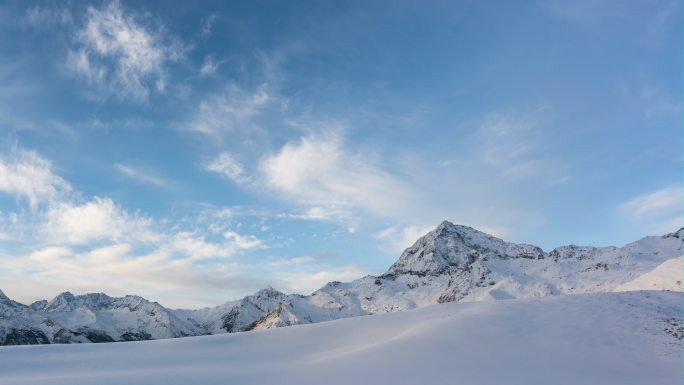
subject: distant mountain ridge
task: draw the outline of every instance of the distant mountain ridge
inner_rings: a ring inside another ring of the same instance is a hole
[[[405,250],[387,272],[379,276],[367,276],[348,283],[332,282],[308,296],[294,294],[288,295],[269,287],[244,298],[215,307],[196,310],[172,310],[138,296],[110,297],[102,293],[77,295],[66,292],[49,301],[38,301],[28,306],[13,301],[0,292],[0,345],[105,342],[155,339],[236,332],[318,322],[354,316],[399,311],[444,302],[495,300],[537,297],[566,294],[652,289],[681,291],[681,262],[683,229],[660,237],[652,236],[621,247],[562,246],[547,253],[533,245],[509,243],[469,227],[444,221],[434,230],[417,240],[415,244]]]

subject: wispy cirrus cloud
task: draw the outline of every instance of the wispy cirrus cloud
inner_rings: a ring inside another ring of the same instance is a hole
[[[130,165],[118,163],[114,165],[115,170],[121,174],[127,177],[142,183],[153,185],[160,187],[169,187],[171,184],[171,182],[153,172],[153,171]]]
[[[33,151],[14,148],[6,158],[0,158],[0,192],[13,196],[20,200],[25,200],[34,211],[20,215],[14,215],[8,226],[29,228],[30,233],[23,235],[32,241],[41,240],[36,244],[67,245],[85,245],[104,242],[145,244],[166,247],[172,246],[173,250],[189,253],[191,249],[204,250],[201,254],[207,259],[213,255],[206,250],[216,250],[214,257],[225,257],[231,255],[236,251],[265,247],[264,243],[255,237],[224,229],[219,243],[208,244],[202,236],[180,229],[164,229],[157,220],[137,212],[130,212],[110,198],[96,196],[87,200],[65,180],[53,172],[52,164],[45,158]],[[224,209],[210,214],[216,220],[225,221],[232,213]],[[194,245],[191,247],[180,247],[183,245]]]
[[[273,98],[269,93],[266,85],[262,85],[252,92],[248,91],[231,82],[223,90],[200,101],[198,110],[194,118],[185,125],[187,129],[204,134],[216,136],[223,134],[258,130],[259,128],[254,121],[264,110],[268,104]]]
[[[65,180],[54,173],[52,163],[33,151],[14,148],[5,155],[0,157],[0,191],[13,195],[20,199],[26,199],[33,210],[41,203],[54,202],[62,198],[72,190],[71,185]]]
[[[83,26],[75,34],[76,48],[69,52],[66,65],[71,71],[85,79],[90,86],[97,87],[100,91],[134,99],[139,102],[146,101],[151,90],[164,93],[168,79],[166,64],[183,58],[187,47],[178,40],[168,38],[163,28],[145,22],[145,18],[131,11],[126,11],[118,1],[113,1],[99,8],[88,7]]]
[[[684,198],[684,190],[680,184],[666,186],[660,189],[642,194],[631,199],[619,205],[618,209],[622,217],[638,223],[650,231],[661,233],[674,231],[683,226],[684,226],[684,217],[682,214],[682,202]]]
[[[412,245],[421,237],[430,231],[434,230],[437,226],[436,223],[435,225],[421,226],[408,226],[402,227],[395,225],[382,230],[373,235],[374,237],[388,245],[388,249],[392,251],[398,255],[399,254]]]
[[[65,6],[53,5],[47,5],[43,6],[35,5],[28,8],[23,21],[28,25],[34,28],[51,28],[59,26],[70,25],[73,23],[73,16],[71,10]]]
[[[199,70],[200,76],[205,77],[211,76],[215,74],[219,67],[222,63],[219,61],[217,63],[212,55],[206,55],[203,63]]]
[[[544,178],[548,181],[563,182],[569,180],[569,175],[559,174],[563,168],[545,151],[543,114],[550,108],[543,106],[528,114],[492,113],[486,115],[477,129],[474,143],[476,151],[473,155],[474,159],[480,159],[488,166],[493,167],[504,177],[514,180],[521,180],[535,178]]]
[[[200,32],[202,37],[207,38],[211,36],[212,37],[214,24],[218,21],[218,14],[214,13],[211,13],[202,23],[202,27]]]
[[[287,292],[309,294],[320,288],[327,283],[334,281],[350,281],[369,274],[367,270],[358,265],[330,266],[316,262],[315,258],[304,256],[306,257],[295,257],[288,260],[271,261],[271,267],[275,269],[274,278],[276,285]]]
[[[238,184],[246,184],[250,182],[250,178],[246,175],[244,167],[233,155],[227,152],[222,152],[214,159],[204,165],[205,170],[216,173]]]
[[[182,253],[194,261],[221,258],[229,258],[239,252],[267,247],[263,241],[252,235],[245,236],[233,231],[227,231],[223,233],[223,239],[218,242],[209,242],[203,235],[185,231],[174,234],[169,245],[171,250]]]

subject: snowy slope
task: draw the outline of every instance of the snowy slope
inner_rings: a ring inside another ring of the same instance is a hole
[[[50,302],[40,301],[29,306],[21,305],[0,294],[0,345],[17,344],[100,342],[168,338],[183,336],[228,333],[320,322],[356,316],[401,311],[446,302],[503,300],[518,298],[533,298],[557,295],[647,289],[680,290],[681,269],[676,266],[681,257],[683,230],[663,236],[651,236],[622,247],[563,246],[548,252],[531,245],[510,243],[466,226],[455,225],[445,221],[406,250],[384,275],[363,277],[348,283],[332,282],[308,296],[284,294],[270,287],[237,301],[231,301],[217,307],[194,310],[171,310],[136,296],[113,298],[100,293],[75,296],[70,293],[62,293]]]
[[[662,263],[652,270],[638,277],[631,281],[616,287],[614,291],[656,290],[682,291],[682,262],[681,258],[673,258]]]
[[[263,331],[167,340],[104,344],[5,347],[0,350],[0,378],[3,385],[32,384],[242,384],[426,384],[523,385],[536,384],[669,385],[681,382],[681,294],[672,292],[629,292],[557,296],[540,299],[441,304],[410,311]]]

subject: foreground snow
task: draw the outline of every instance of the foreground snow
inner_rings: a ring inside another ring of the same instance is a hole
[[[682,291],[682,259],[678,257],[666,261],[655,268],[631,281],[616,287],[614,291],[656,290]]]
[[[328,322],[262,331],[176,339],[125,343],[0,347],[0,382],[5,385],[17,384],[374,384],[444,383],[453,384],[652,384],[673,384],[681,382],[681,292],[626,292],[558,296],[536,299],[441,304],[410,311],[344,319]]]

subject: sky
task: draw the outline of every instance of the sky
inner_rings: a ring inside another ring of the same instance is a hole
[[[410,244],[444,220],[473,227],[509,241],[539,245],[547,251],[561,245],[620,246],[646,236],[666,234],[682,227],[682,2],[665,0],[509,1],[256,1],[243,2],[95,1],[0,1],[0,290],[24,304],[69,290],[74,293],[103,292],[114,296],[137,294],[170,307],[194,308],[221,304],[269,285],[284,292],[308,294],[331,280],[346,281],[385,271]]]

